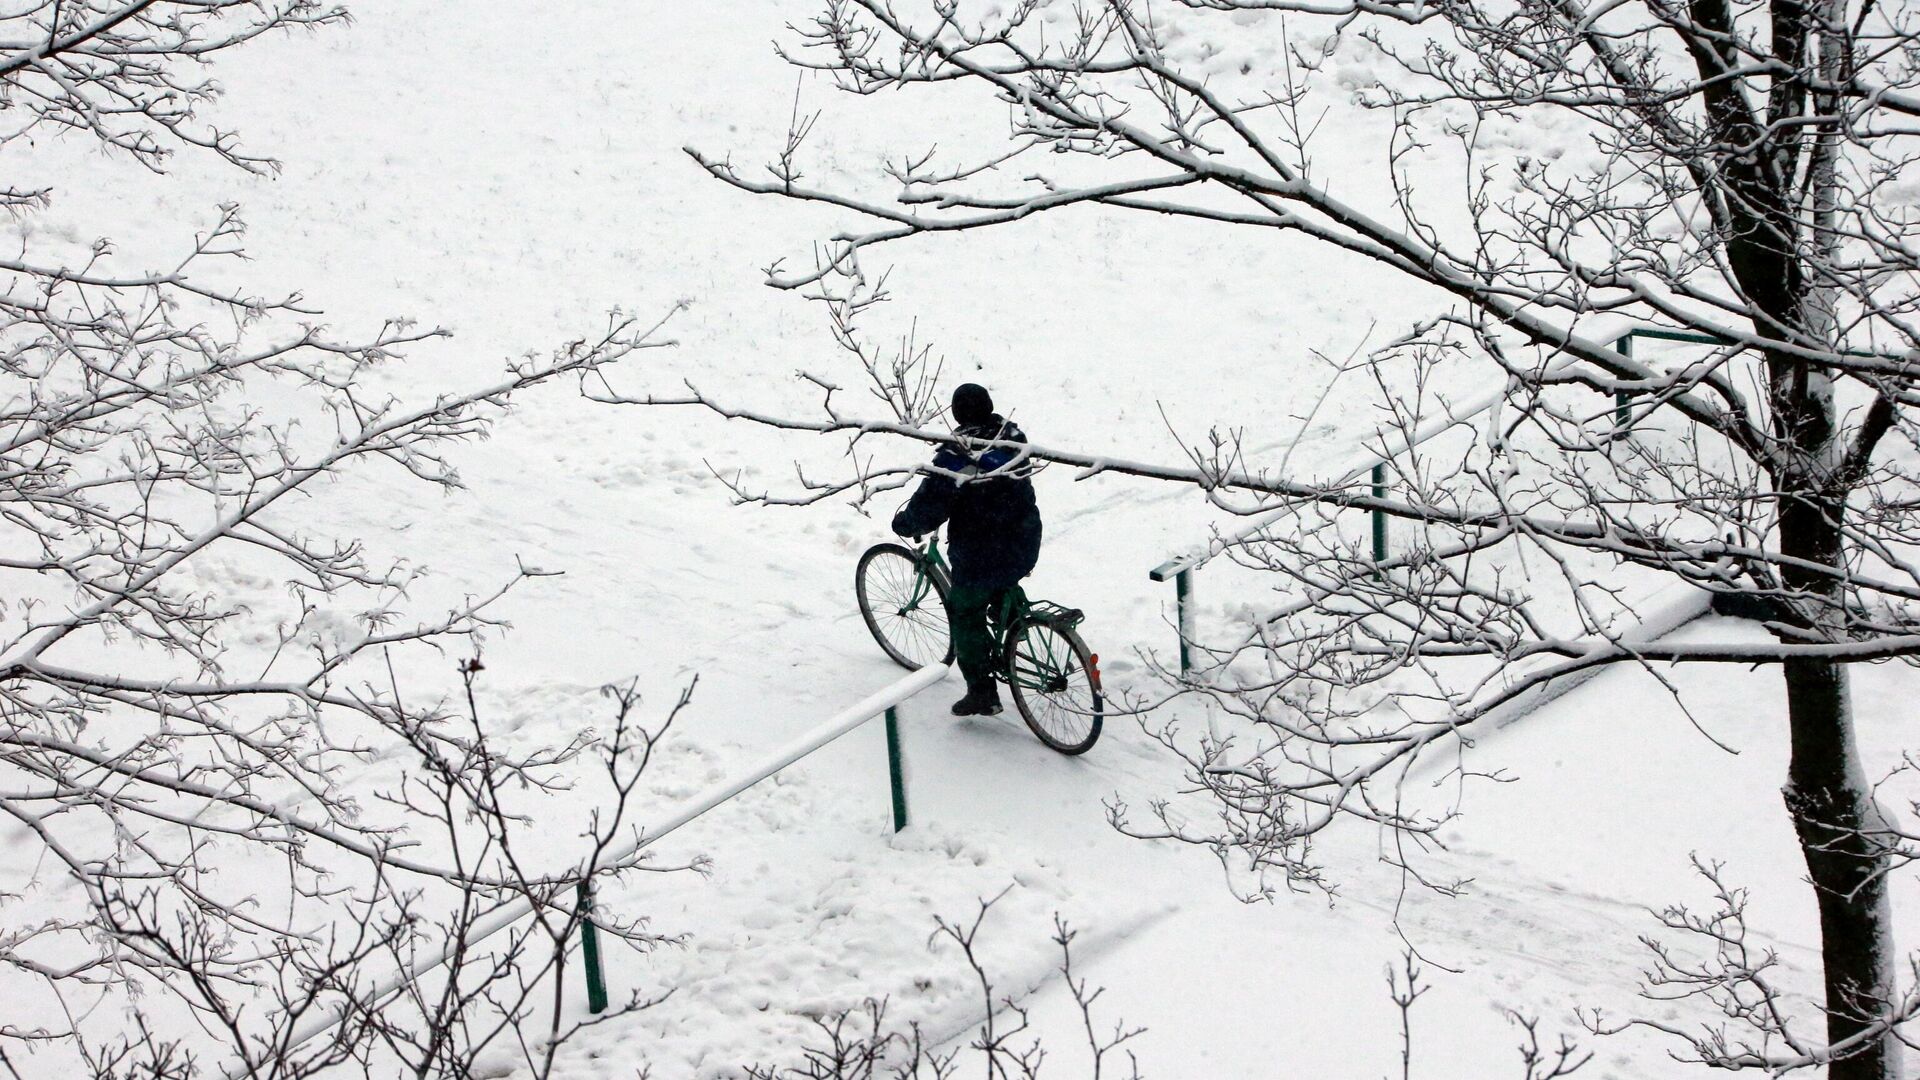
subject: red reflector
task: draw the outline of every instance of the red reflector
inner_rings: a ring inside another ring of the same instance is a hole
[[[1091,684],[1096,691],[1101,690],[1101,675],[1098,665],[1099,657],[1097,653],[1089,656],[1089,673]]]

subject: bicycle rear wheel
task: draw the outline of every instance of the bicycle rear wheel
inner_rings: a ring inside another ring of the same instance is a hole
[[[871,634],[891,659],[911,671],[933,663],[946,664],[953,658],[946,606],[949,584],[937,566],[925,565],[917,552],[898,544],[883,543],[866,550],[856,568],[856,592],[861,613]]]
[[[1084,754],[1097,741],[1102,727],[1103,700],[1095,659],[1073,628],[1044,620],[1024,620],[1009,629],[1005,671],[1015,704],[1026,723],[1043,743],[1064,755]]]

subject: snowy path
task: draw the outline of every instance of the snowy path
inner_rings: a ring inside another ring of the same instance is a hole
[[[883,754],[876,733],[862,733],[713,827],[714,880],[696,889],[677,888],[659,918],[696,934],[686,957],[662,953],[646,971],[682,984],[684,997],[624,1031],[593,1034],[578,1052],[612,1077],[639,1055],[714,1076],[779,1049],[805,1025],[783,1009],[847,1008],[865,994],[892,994],[898,1013],[940,1032],[979,1017],[949,956],[928,955],[923,946],[933,915],[967,916],[973,899],[1013,885],[988,935],[1003,989],[1019,993],[1037,984],[1036,1023],[1060,1056],[1073,1061],[1081,1035],[1052,967],[1049,914],[1058,909],[1085,933],[1081,972],[1108,989],[1103,1014],[1151,1028],[1133,1047],[1155,1076],[1316,1076],[1385,1074],[1398,1060],[1397,1023],[1384,978],[1404,947],[1392,927],[1399,882],[1361,827],[1341,826],[1322,849],[1341,888],[1337,901],[1302,895],[1250,907],[1231,900],[1206,856],[1125,840],[1099,824],[1105,794],[1166,783],[1163,766],[1119,726],[1086,759],[1057,759],[1010,721],[946,721],[932,699],[905,711],[914,827],[886,840]],[[1725,755],[1683,726],[1655,680],[1640,673],[1616,672],[1476,748],[1477,767],[1513,769],[1518,783],[1473,787],[1448,852],[1422,865],[1473,881],[1461,899],[1406,892],[1401,918],[1435,988],[1416,1011],[1415,1039],[1423,1076],[1454,1076],[1505,1068],[1517,1036],[1503,1009],[1541,1016],[1543,1032],[1576,1031],[1573,1007],[1648,1014],[1632,997],[1651,907],[1702,897],[1687,864],[1692,851],[1725,858],[1734,880],[1770,886],[1754,898],[1754,926],[1783,951],[1793,985],[1806,985],[1812,912],[1793,877],[1798,853],[1772,799],[1782,749],[1767,723],[1741,708],[1730,678],[1680,676],[1702,724],[1744,751],[1733,769],[1711,759]],[[1683,1075],[1652,1040],[1630,1035],[1594,1042],[1599,1076]],[[1862,697],[1881,706],[1890,687],[1869,683]],[[840,786],[823,798],[817,774],[830,774]]]

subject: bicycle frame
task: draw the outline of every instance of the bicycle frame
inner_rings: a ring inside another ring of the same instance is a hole
[[[1039,652],[1016,651],[1016,661],[1006,673],[1008,681],[1026,689],[1044,692],[1056,692],[1067,681],[1066,670],[1074,658],[1069,650],[1064,657],[1056,654],[1056,642],[1064,645],[1064,639],[1052,634],[1038,635]],[[1023,634],[1022,641],[1002,641],[1002,649],[1020,650],[1020,646],[1030,639]]]
[[[919,546],[921,557],[916,562],[916,573],[913,593],[901,610],[902,615],[915,610],[932,590],[931,577],[928,571],[928,566],[937,567],[945,572],[949,569],[939,549],[937,534],[929,534],[928,539]]]
[[[994,672],[1026,689],[1051,692],[1065,679],[1064,670],[1075,659],[1070,653],[1064,657],[1055,655],[1055,643],[1065,641],[1047,634],[1043,648],[1044,654],[1024,657],[1032,666],[1031,672],[1022,668],[1010,674],[999,664]],[[1009,631],[1028,622],[1035,607],[1019,584],[1010,587],[997,615],[989,624],[996,648],[1002,655],[1016,644],[1009,641]],[[930,535],[919,547],[920,559],[916,565],[916,578],[912,595],[902,609],[903,613],[915,610],[932,591],[930,566],[946,571],[950,569],[940,550],[937,535]]]

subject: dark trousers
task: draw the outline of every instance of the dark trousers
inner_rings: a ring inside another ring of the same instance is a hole
[[[947,601],[949,623],[957,664],[969,685],[991,678],[995,665],[993,627],[999,626],[1010,587],[1002,586],[989,587],[955,585],[950,589]]]

